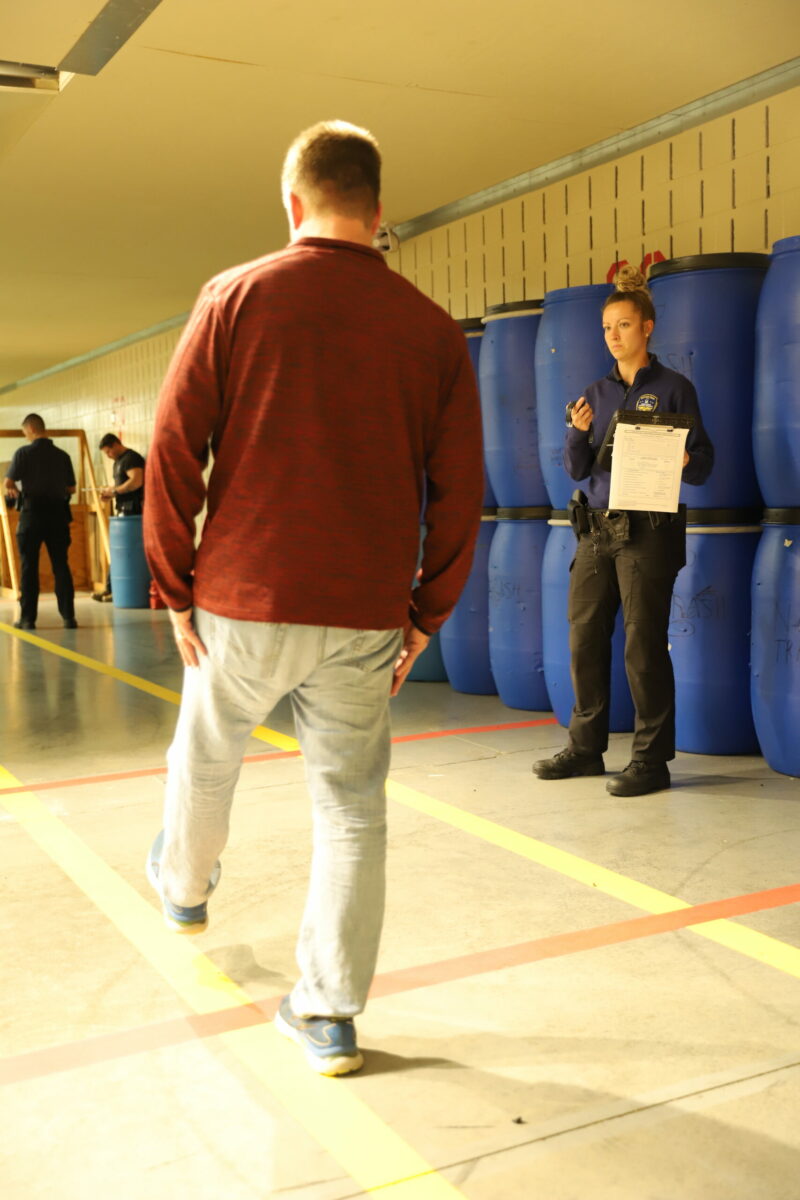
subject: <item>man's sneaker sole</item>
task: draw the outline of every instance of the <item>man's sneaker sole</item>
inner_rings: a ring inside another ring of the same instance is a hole
[[[281,1014],[280,1009],[275,1014],[274,1023],[279,1032],[299,1045],[304,1051],[307,1064],[317,1073],[327,1076],[339,1076],[359,1070],[363,1065],[363,1055],[357,1050],[355,1055],[324,1056],[313,1051],[308,1045],[302,1031],[291,1025]]]
[[[200,919],[182,920],[172,916],[166,906],[168,902],[164,901],[162,911],[165,926],[171,931],[186,936],[192,936],[205,932],[208,927],[208,918],[207,913]]]
[[[170,931],[186,936],[201,934],[208,929],[207,901],[197,906],[184,908],[173,904],[163,894],[159,877],[160,856],[163,846],[164,830],[158,834],[149,851],[146,862],[146,877],[161,899],[164,923]],[[218,884],[221,873],[221,864],[217,862],[209,881],[208,896],[212,894]]]

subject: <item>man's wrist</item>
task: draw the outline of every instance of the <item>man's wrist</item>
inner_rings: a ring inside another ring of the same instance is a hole
[[[413,626],[426,637],[433,637],[432,633],[423,627],[413,609],[414,608],[409,608],[409,618]]]

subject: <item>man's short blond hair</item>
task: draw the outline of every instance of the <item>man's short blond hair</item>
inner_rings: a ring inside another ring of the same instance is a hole
[[[319,123],[302,132],[290,146],[284,162],[281,181],[284,204],[288,206],[290,193],[296,193],[316,215],[330,214],[359,218],[369,223],[377,212],[380,198],[381,157],[377,142],[369,131],[340,120]]]

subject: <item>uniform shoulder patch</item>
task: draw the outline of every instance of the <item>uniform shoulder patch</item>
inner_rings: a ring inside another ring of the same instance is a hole
[[[658,397],[651,393],[646,393],[637,398],[635,407],[636,411],[647,412],[653,412],[657,410],[659,403]]]

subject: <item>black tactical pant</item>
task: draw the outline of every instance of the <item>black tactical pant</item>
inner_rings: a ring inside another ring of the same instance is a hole
[[[625,633],[625,668],[636,712],[632,759],[651,764],[667,762],[675,756],[675,699],[674,676],[668,648],[668,630],[673,586],[678,571],[685,563],[685,515],[663,516],[657,528],[653,527],[648,513],[629,513],[627,522],[615,521],[593,511],[591,533],[581,535],[571,570],[568,605],[572,680],[576,699],[569,727],[569,748],[592,757],[604,753],[608,744],[611,657],[611,641],[618,609],[622,603]],[[625,540],[618,535],[628,523],[630,536]]]
[[[74,619],[74,586],[68,562],[68,550],[71,540],[69,523],[61,513],[53,515],[22,511],[16,533],[21,563],[21,620],[35,624],[38,610],[39,584],[39,560],[42,543],[46,546],[51,563],[55,581],[55,589],[59,613],[63,619]]]

